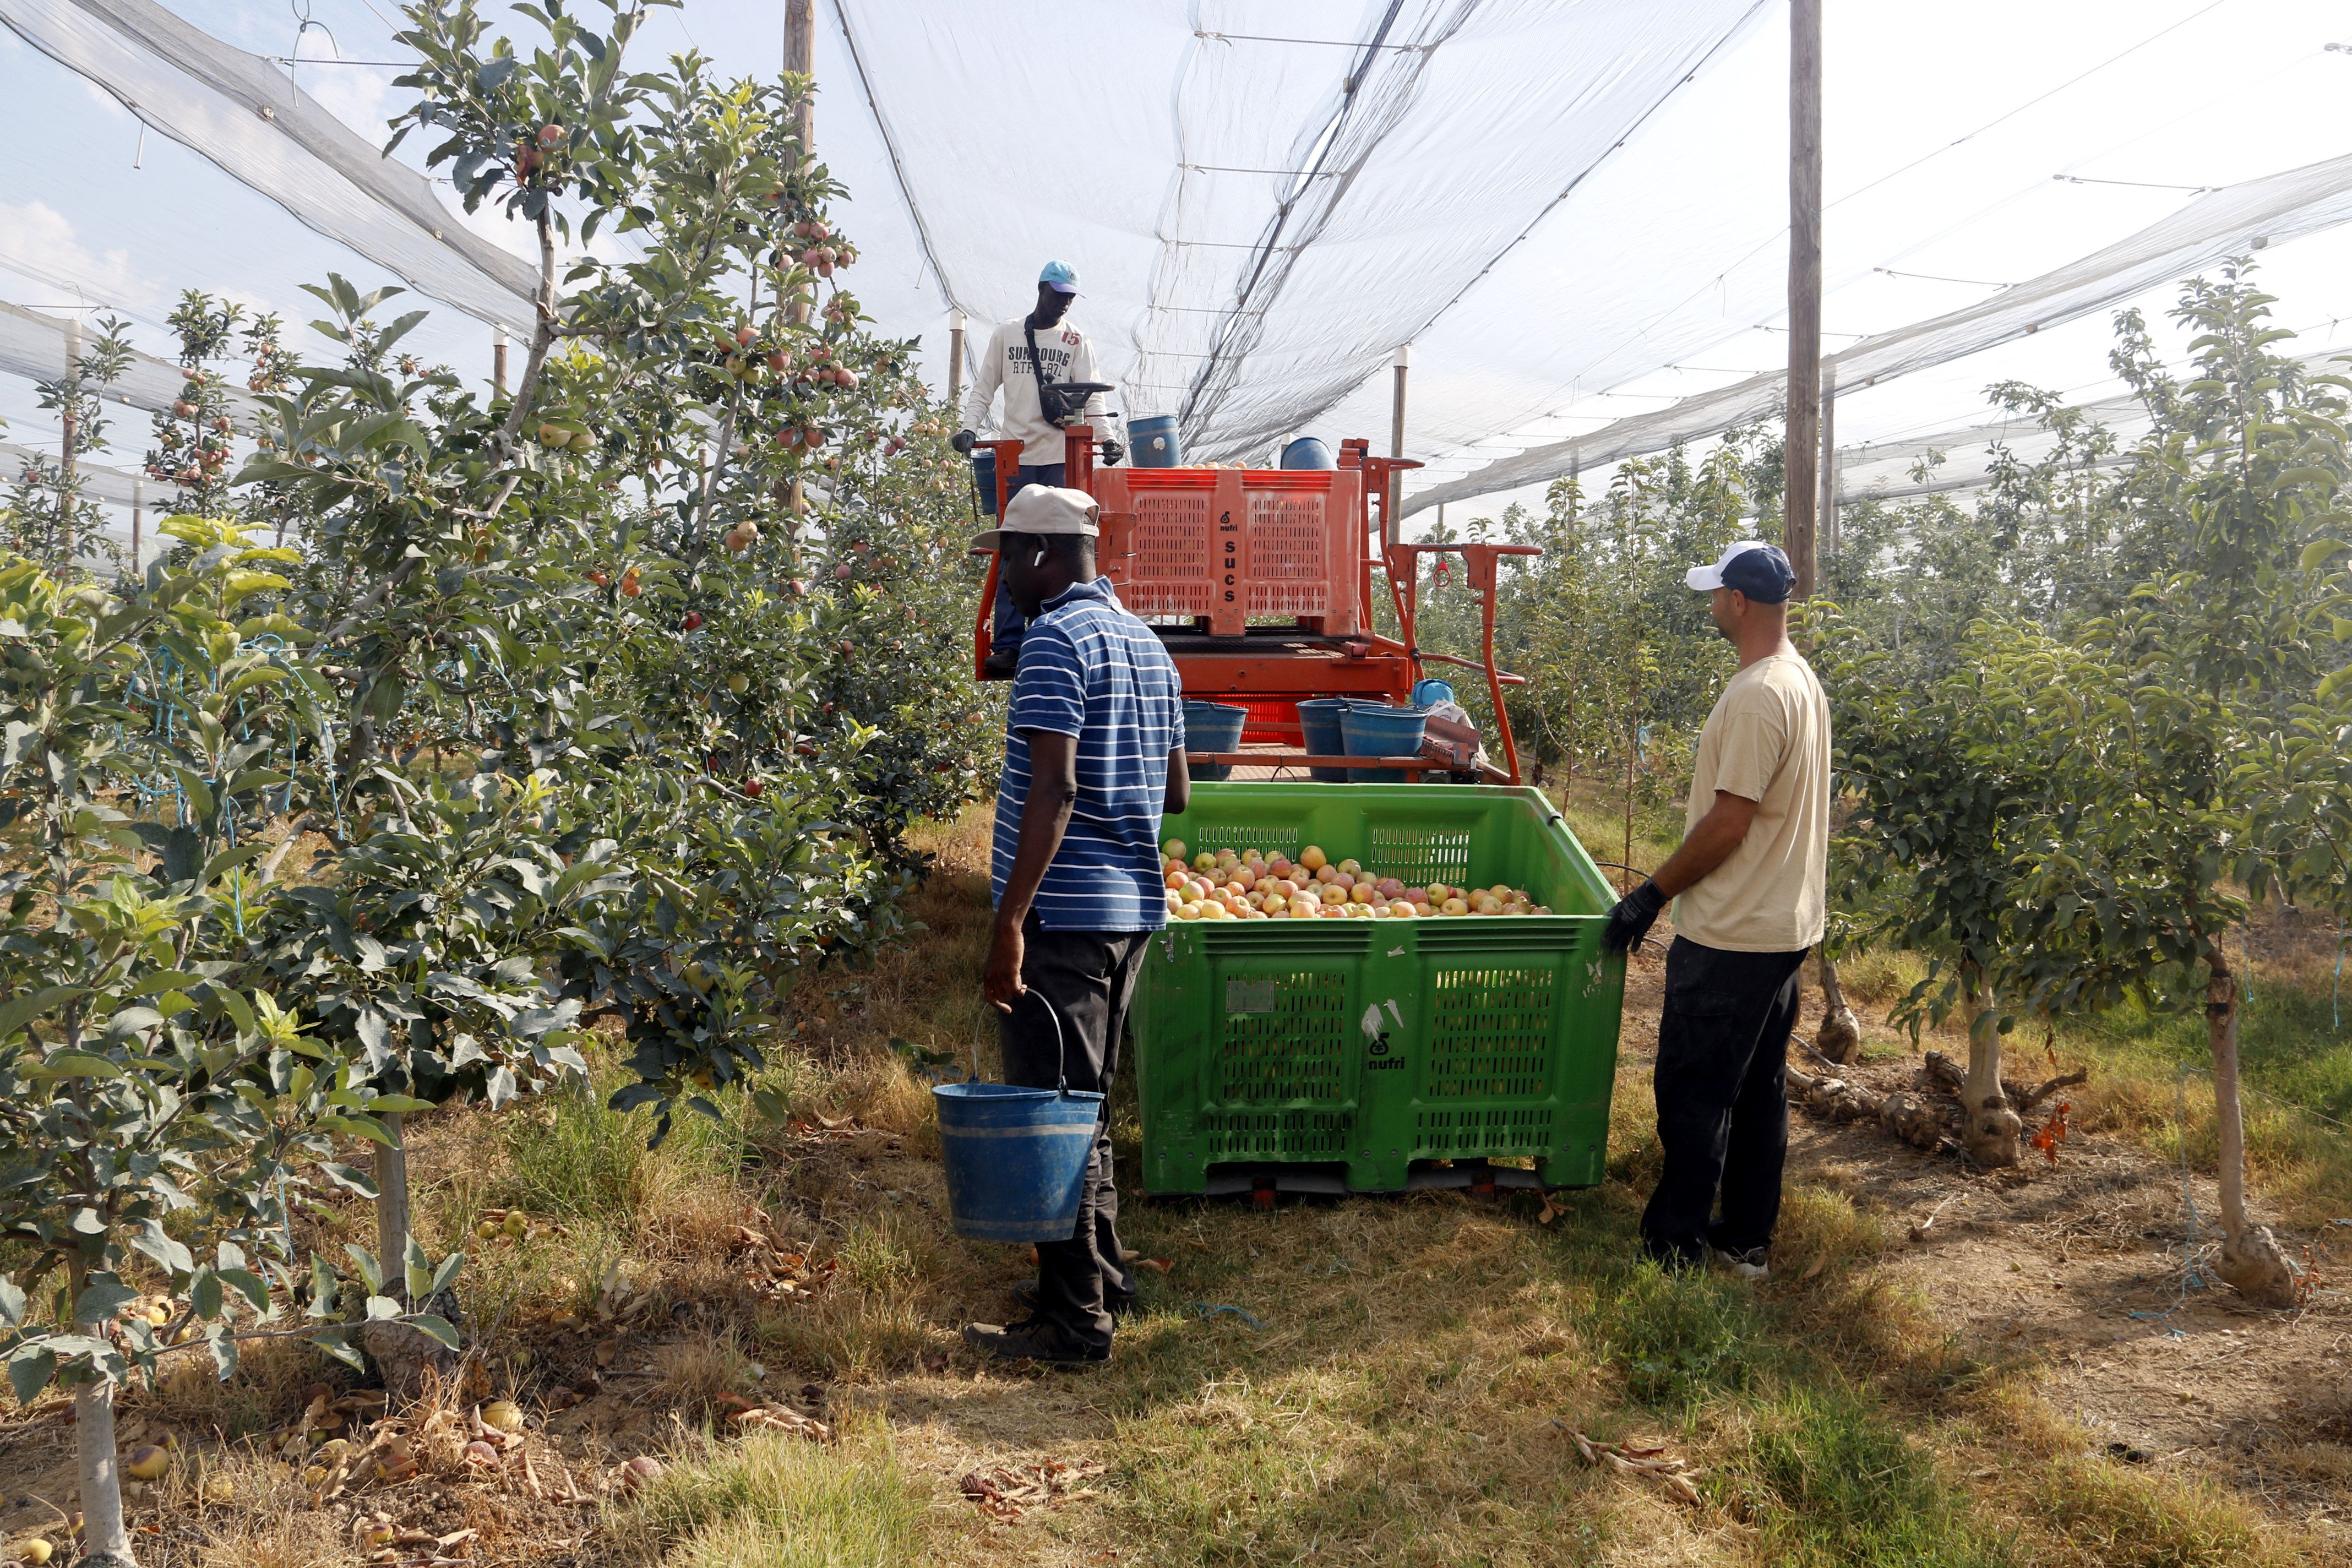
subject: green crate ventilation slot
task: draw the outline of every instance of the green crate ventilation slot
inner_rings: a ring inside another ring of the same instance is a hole
[[[1341,1072],[1348,1029],[1349,975],[1333,971],[1239,974],[1225,967],[1214,1073],[1216,1100],[1227,1110],[1201,1116],[1200,1126],[1211,1161],[1276,1156],[1343,1158],[1353,1122],[1352,1110],[1345,1103]]]
[[[1197,838],[1189,845],[1188,862],[1200,854],[1230,848],[1239,853],[1254,847],[1268,855],[1277,850],[1293,857],[1301,849],[1301,833],[1296,828],[1244,826],[1217,826],[1195,828]]]
[[[1433,1029],[1423,1064],[1420,1098],[1424,1100],[1456,1099],[1542,1099],[1549,1090],[1545,1071],[1552,1025],[1555,970],[1548,968],[1444,969],[1435,972]]]
[[[1472,834],[1464,829],[1423,829],[1374,826],[1370,829],[1369,868],[1380,877],[1392,877],[1410,886],[1426,887],[1433,879],[1454,885],[1469,875]]]
[[[1450,1158],[1473,1156],[1547,1155],[1552,1152],[1553,1112],[1546,1108],[1497,1108],[1482,1110],[1423,1110],[1417,1115],[1414,1158]]]

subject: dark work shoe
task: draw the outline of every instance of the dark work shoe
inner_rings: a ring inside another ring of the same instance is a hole
[[[1706,1249],[1693,1250],[1645,1234],[1641,1240],[1644,1255],[1657,1263],[1669,1273],[1680,1274],[1702,1268],[1706,1260]]]
[[[961,1333],[966,1343],[992,1359],[1010,1361],[1031,1360],[1059,1367],[1077,1368],[1106,1363],[1110,1358],[1109,1347],[1087,1347],[1056,1326],[1034,1318],[1005,1326],[976,1322],[966,1326]]]
[[[983,679],[1011,679],[1016,674],[1018,660],[1018,647],[992,647],[983,661],[982,668]]]
[[[1010,1291],[1011,1298],[1024,1314],[1034,1318],[1037,1314],[1039,1300],[1038,1286],[1035,1280],[1032,1279],[1014,1285]],[[1107,1297],[1106,1308],[1114,1318],[1126,1319],[1135,1310],[1135,1299],[1131,1296]]]

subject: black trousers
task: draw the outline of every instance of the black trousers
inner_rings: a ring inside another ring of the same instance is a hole
[[[1801,964],[1808,952],[1748,952],[1714,949],[1678,936],[1670,947],[1654,1084],[1664,1169],[1640,1225],[1649,1254],[1669,1262],[1702,1262],[1707,1247],[1741,1254],[1768,1245],[1778,1219],[1788,1134],[1784,1054],[1798,1016]],[[1719,1191],[1722,1217],[1714,1217]]]
[[[1112,1309],[1135,1296],[1135,1277],[1121,1260],[1108,1100],[1115,1079],[1119,1044],[1150,932],[1045,931],[1033,910],[1024,922],[1022,979],[1031,993],[999,1020],[1005,1082],[1024,1087],[1052,1088],[1065,1079],[1071,1089],[1107,1095],[1085,1183],[1076,1233],[1069,1241],[1039,1243],[1038,1316],[1089,1347],[1108,1348],[1112,1338]],[[1062,1023],[1059,1054],[1054,1024],[1044,1005],[1048,1003]]]

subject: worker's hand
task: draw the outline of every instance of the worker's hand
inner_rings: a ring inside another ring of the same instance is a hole
[[[1125,445],[1115,437],[1106,437],[1101,444],[1103,459],[1106,465],[1115,466],[1123,461],[1126,452]]]
[[[969,455],[979,439],[975,432],[968,428],[959,430],[950,439],[950,446],[961,454]]]
[[[1613,953],[1623,952],[1638,945],[1665,906],[1665,897],[1654,880],[1647,880],[1620,900],[1610,911],[1601,937],[1603,952]]]
[[[1000,1012],[1009,1015],[1015,1001],[1028,990],[1021,977],[1024,951],[1024,938],[1019,922],[1000,921],[995,924],[984,970],[983,995]]]

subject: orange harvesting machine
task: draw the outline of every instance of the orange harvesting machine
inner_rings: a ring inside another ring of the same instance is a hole
[[[1403,542],[1391,507],[1393,476],[1419,463],[1370,456],[1366,439],[1344,440],[1332,468],[1097,467],[1094,430],[1081,423],[1066,431],[1066,484],[1091,494],[1100,506],[1097,566],[1129,610],[1152,625],[1180,668],[1185,697],[1246,708],[1242,752],[1189,752],[1193,763],[1283,768],[1379,768],[1413,775],[1475,773],[1482,782],[1518,784],[1520,772],[1503,691],[1526,680],[1495,665],[1494,638],[1497,567],[1502,556],[1541,553],[1533,545]],[[1297,704],[1318,697],[1406,703],[1430,665],[1482,672],[1491,701],[1502,765],[1471,760],[1477,744],[1435,728],[1414,758],[1326,756],[1307,753]],[[1461,555],[1467,586],[1481,600],[1482,642],[1479,660],[1421,649],[1415,637],[1420,555]],[[984,680],[999,565],[992,553],[975,622],[974,674]],[[1022,442],[992,441],[998,517],[1013,489]],[[1384,577],[1396,637],[1375,629],[1375,573]]]

